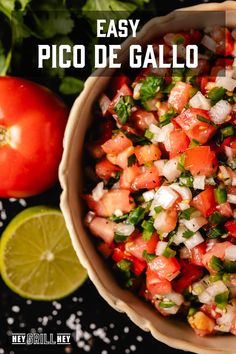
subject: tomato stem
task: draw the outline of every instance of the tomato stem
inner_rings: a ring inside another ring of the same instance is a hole
[[[0,146],[3,145],[5,145],[7,142],[7,134],[8,136],[7,132],[7,128],[3,126],[0,125]]]

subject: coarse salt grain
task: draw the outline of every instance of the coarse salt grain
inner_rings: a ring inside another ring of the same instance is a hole
[[[128,333],[129,331],[129,327],[124,327],[124,333]]]
[[[8,319],[7,317],[7,322],[10,326],[11,325],[14,323],[14,318],[10,317]]]
[[[20,307],[15,305],[13,306],[12,307],[12,311],[16,313],[19,313],[20,311]]]

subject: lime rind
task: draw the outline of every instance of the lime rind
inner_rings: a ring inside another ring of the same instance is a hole
[[[59,209],[41,206],[37,206],[26,209],[16,216],[9,224],[3,233],[0,244],[0,267],[2,278],[8,287],[22,297],[29,298],[35,300],[44,300],[49,301],[62,298],[74,292],[78,287],[82,285],[87,278],[87,272],[80,264],[71,243],[64,221],[63,216]],[[39,239],[39,229],[40,230],[48,227],[51,234],[40,235],[42,239],[40,244],[37,244],[38,239],[25,238],[25,231],[31,225],[31,234],[35,233]],[[49,242],[53,252],[47,251],[47,246]],[[57,229],[61,227],[61,234]],[[55,253],[56,261],[53,258]],[[32,222],[34,226],[32,231]],[[58,232],[54,235],[56,229]],[[42,223],[41,227],[38,222]]]

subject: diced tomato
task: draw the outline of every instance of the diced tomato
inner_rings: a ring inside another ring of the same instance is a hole
[[[201,243],[190,250],[190,254],[191,254],[190,258],[190,262],[195,265],[199,266],[203,266],[202,258],[203,256],[206,252],[206,245],[205,243]]]
[[[147,253],[155,253],[156,246],[158,241],[158,237],[156,233],[155,232],[152,236],[148,241],[143,239],[141,235],[136,238],[125,244],[125,250],[137,258],[141,260],[143,260],[143,253],[146,249]]]
[[[116,225],[115,223],[105,218],[99,217],[94,217],[88,226],[93,235],[94,235],[102,239],[106,244],[110,244],[113,242],[115,229]]]
[[[118,75],[113,77],[111,89],[113,97],[115,94],[116,96],[117,91],[121,89],[123,85],[125,85],[129,86],[130,82],[130,79],[124,74],[122,73]]]
[[[169,148],[170,146],[169,155],[170,159],[176,157],[178,154],[183,152],[188,148],[190,141],[189,139],[183,130],[177,129],[176,129],[170,133],[169,138]]]
[[[231,206],[229,202],[225,202],[225,203],[220,204],[216,206],[216,210],[220,212],[222,216],[229,217],[230,217],[234,214],[233,213]]]
[[[134,151],[134,147],[132,146],[130,146],[116,156],[112,155],[107,155],[107,158],[113,163],[117,165],[123,169],[126,169],[128,166],[128,159],[132,154],[133,156]]]
[[[234,237],[236,237],[236,221],[230,220],[226,222],[225,225],[224,225],[228,232]]]
[[[191,29],[190,31],[191,43],[193,43],[197,44],[201,42],[203,34],[202,36],[202,34],[199,30]]]
[[[185,155],[185,160],[184,165],[186,170],[189,170],[192,174],[193,176],[202,175],[207,176],[207,177],[211,176],[216,169],[217,165],[217,162],[215,153],[211,150],[209,146],[196,146],[196,147],[186,150]]]
[[[111,119],[105,118],[107,119],[101,119],[101,120],[98,125],[98,127],[96,124],[95,131],[96,133],[97,131],[98,136],[103,142],[103,143],[112,137],[112,132],[114,129],[114,121]]]
[[[155,166],[153,166],[145,168],[145,170],[135,178],[131,186],[133,190],[146,189],[152,189],[157,187],[160,186],[161,180],[161,179],[158,174],[158,172]]]
[[[164,36],[164,40],[167,45],[172,46],[174,44],[181,44],[185,46],[189,44],[190,42],[190,37],[189,33],[185,32],[181,32],[177,33],[169,33]]]
[[[111,103],[110,99],[104,94],[102,94],[99,100],[99,105],[103,116],[107,116],[109,108],[109,107]]]
[[[181,273],[179,278],[174,280],[172,283],[173,288],[176,292],[181,293],[189,286],[195,281],[199,279],[203,274],[203,272],[202,268],[193,264],[191,264],[183,260],[180,261],[181,267]]]
[[[151,112],[147,112],[146,110],[141,109],[137,109],[137,110],[133,112],[130,118],[130,121],[134,124],[135,128],[139,130],[140,132],[144,132],[150,125],[151,124],[156,124],[157,122],[156,116],[155,113]]]
[[[193,199],[191,203],[191,205],[195,207],[196,209],[200,210],[204,217],[208,217],[215,211],[216,207],[215,195],[213,187],[210,186],[205,189],[205,190],[201,192],[196,196]]]
[[[125,189],[130,189],[131,187],[131,185],[135,178],[140,172],[139,168],[136,164],[132,166],[126,168],[121,175],[120,180],[120,188]]]
[[[146,273],[146,282],[147,290],[151,293],[152,297],[156,296],[157,295],[164,295],[168,294],[172,291],[171,282],[166,279],[160,278],[159,277],[156,271],[152,271],[148,266]]]
[[[131,211],[134,207],[135,205],[133,199],[130,195],[130,191],[129,190],[121,189],[113,189],[115,190],[111,190],[104,194],[102,198],[98,201],[94,201],[91,195],[84,196],[90,209],[92,210],[99,216],[109,217],[110,216],[118,209],[122,211],[123,213],[127,213]]]
[[[136,146],[135,148],[135,152],[134,152],[138,161],[138,162],[140,165],[152,162],[155,160],[159,160],[161,156],[161,152],[157,145],[151,144],[152,145]]]
[[[175,257],[168,258],[164,256],[159,256],[150,261],[148,265],[151,270],[156,272],[160,279],[166,279],[170,281],[172,281],[180,272],[180,265]]]
[[[235,45],[235,41],[230,32],[228,29],[224,29],[226,30],[225,37],[225,56],[231,55],[234,50]]]
[[[175,84],[175,85],[172,89],[169,96],[168,103],[174,108],[177,113],[181,113],[181,112],[187,103],[188,103],[190,96],[191,85],[180,81]]]
[[[211,273],[215,273],[214,269],[211,269],[210,265],[209,264],[210,261],[213,256],[220,258],[222,260],[224,260],[225,254],[225,250],[232,245],[232,243],[228,241],[224,241],[226,242],[217,243],[207,252],[203,255],[202,260],[204,265]]]
[[[112,137],[113,138],[108,140],[102,145],[102,149],[103,149],[105,153],[110,154],[118,154],[123,151],[127,148],[131,146],[132,146],[132,141],[125,136],[122,132],[117,132],[119,133],[115,135]]]
[[[205,314],[213,319],[216,319],[222,316],[221,315],[219,312],[215,311],[217,309],[217,305],[215,304],[205,304],[201,306],[201,312],[202,310]]]
[[[209,81],[209,77],[207,76],[201,76],[198,78],[198,82],[200,82],[200,87],[201,91],[205,96],[206,92],[206,85],[207,85]]]
[[[131,96],[133,95],[132,91],[126,83],[124,83],[117,92],[115,96],[112,100],[109,107],[109,112],[114,115],[116,115],[114,111],[114,108],[122,96]]]
[[[194,139],[198,141],[201,145],[205,143],[213,136],[216,131],[216,128],[210,124],[204,121],[205,122],[201,121],[196,116],[200,116],[207,120],[211,123],[210,118],[208,111],[202,109],[194,108],[189,108],[183,112],[178,116],[174,119],[178,124],[185,132],[190,139]]]
[[[95,171],[99,178],[107,180],[115,176],[116,172],[120,170],[121,169],[110,162],[105,158],[103,158],[96,164]]]
[[[115,247],[112,255],[112,258],[116,263],[119,262],[124,259],[130,260],[133,263],[131,267],[131,271],[136,275],[138,276],[143,272],[146,267],[146,262],[135,257],[125,250],[124,244],[123,244]]]

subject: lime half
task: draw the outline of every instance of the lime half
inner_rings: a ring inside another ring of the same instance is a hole
[[[81,265],[72,246],[62,213],[56,209],[39,206],[26,209],[15,217],[6,228],[2,235],[0,247],[0,265],[2,277],[8,287],[21,296],[37,300],[51,300],[64,297],[72,292],[82,284],[87,277],[86,271]]]

